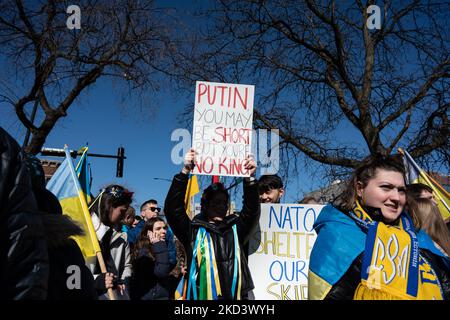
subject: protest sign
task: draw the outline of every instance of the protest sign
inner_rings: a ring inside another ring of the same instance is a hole
[[[251,237],[249,248],[249,265],[255,287],[253,291],[256,300],[307,300],[309,257],[317,235],[313,229],[313,225],[324,205],[286,204],[261,204],[261,215],[259,227]]]
[[[254,86],[247,85],[206,82],[196,81],[195,105],[192,142],[192,146],[198,154],[197,163],[192,173],[197,174],[224,176],[249,176],[248,171],[242,166],[247,154],[251,153],[254,94]]]

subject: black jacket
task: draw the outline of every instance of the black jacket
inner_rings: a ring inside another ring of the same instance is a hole
[[[49,272],[47,245],[41,218],[38,212],[35,198],[31,188],[30,176],[22,153],[19,146],[7,132],[0,128],[0,278],[0,282],[3,288],[0,292],[0,299],[45,299],[47,295],[47,284]]]
[[[133,274],[130,283],[130,294],[132,300],[166,300],[170,298],[169,295],[170,289],[169,274],[171,269],[166,241],[161,241],[152,245],[151,249],[153,258],[149,255],[147,250],[141,250],[138,257],[132,262]]]
[[[231,290],[233,277],[234,265],[234,237],[232,227],[236,224],[241,249],[240,260],[241,258],[242,281],[241,293],[243,298],[254,287],[243,246],[248,242],[252,230],[257,226],[260,215],[260,207],[258,189],[257,183],[244,181],[244,191],[242,212],[238,215],[231,215],[226,217],[219,223],[209,223],[203,214],[199,214],[191,221],[186,214],[184,206],[184,200],[189,176],[181,173],[175,176],[167,196],[164,209],[168,222],[174,233],[184,246],[187,254],[187,268],[191,264],[193,248],[198,229],[203,226],[210,234],[213,241],[222,293],[221,299],[232,299],[232,294]]]
[[[96,293],[94,287],[94,278],[88,267],[85,265],[85,261],[81,251],[76,242],[69,237],[83,234],[80,227],[73,222],[68,216],[56,213],[58,212],[46,211],[51,213],[46,213],[42,212],[42,218],[48,246],[49,262],[49,272],[48,291],[47,300],[92,300],[96,299]],[[57,199],[53,196],[58,205]]]
[[[342,277],[331,289],[325,298],[325,300],[352,300],[355,292],[361,280],[361,269],[363,258],[363,253],[361,253],[353,262],[350,267]],[[440,282],[444,295],[445,300],[450,300],[450,272],[443,263],[442,259],[429,251],[424,249],[420,249],[420,254],[430,263]]]

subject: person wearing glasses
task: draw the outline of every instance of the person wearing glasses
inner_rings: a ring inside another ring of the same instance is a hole
[[[142,204],[140,208],[141,216],[143,220],[137,223],[134,228],[130,229],[127,233],[128,239],[129,244],[133,246],[138,239],[139,235],[144,227],[146,221],[158,217],[161,212],[161,208],[158,206],[158,202],[154,198],[146,201]],[[176,253],[176,249],[173,231],[168,227],[167,235],[165,239],[167,243],[169,254],[169,261],[172,267],[175,267],[177,263]]]
[[[160,213],[161,213],[161,209],[158,205],[157,200],[151,199],[144,202],[141,206],[141,215],[145,221],[147,221],[155,217],[159,217]],[[169,261],[172,268],[176,266],[177,262],[177,257],[175,241],[174,234],[172,230],[169,225],[167,232],[166,241],[168,246],[169,256]],[[141,230],[144,224],[140,224]]]
[[[127,240],[130,245],[133,245],[137,240],[145,224],[145,222],[152,218],[157,217],[161,210],[158,206],[157,200],[151,199],[146,201],[141,205],[140,210],[140,216],[134,216],[140,220],[136,222],[138,223],[133,224],[133,228],[127,229]]]
[[[157,201],[153,199],[152,199],[145,201],[141,206],[141,215],[146,221],[150,219],[158,216],[161,211],[161,209],[158,205]]]

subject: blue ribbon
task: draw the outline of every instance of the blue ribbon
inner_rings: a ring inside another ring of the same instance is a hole
[[[210,260],[210,270],[211,278],[210,280],[212,284],[212,291],[213,299],[216,300],[217,300],[217,291],[215,281],[214,270],[213,257],[211,247],[211,238],[209,233],[206,233],[208,244]]]
[[[191,263],[189,279],[187,296],[187,300],[190,300],[190,296],[191,290],[192,288],[193,298],[194,300],[198,300],[196,286],[196,281],[197,275],[196,264],[197,248],[198,244],[205,232],[204,228],[202,226],[198,231],[194,247],[192,260]]]
[[[238,256],[237,256],[239,253],[239,242],[237,234],[236,225],[233,225],[234,242],[235,246],[234,255],[234,269],[232,287],[232,297],[234,300],[236,292],[236,286],[238,274]]]

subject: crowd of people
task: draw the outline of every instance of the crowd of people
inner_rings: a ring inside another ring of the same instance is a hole
[[[0,128],[0,244],[0,273],[6,287],[0,294],[2,299],[72,299],[165,300],[174,299],[181,282],[183,299],[206,300],[223,299],[227,300],[252,299],[255,281],[248,266],[248,244],[250,236],[257,228],[261,213],[261,203],[281,203],[285,190],[282,179],[276,175],[266,175],[256,178],[257,164],[250,154],[243,163],[250,176],[243,179],[243,198],[241,212],[232,212],[228,189],[220,182],[212,183],[202,192],[200,213],[191,219],[186,213],[185,196],[190,174],[196,162],[196,153],[193,148],[186,154],[182,170],[174,176],[162,209],[154,198],[141,204],[139,214],[132,206],[134,193],[121,185],[107,185],[89,204],[92,222],[100,245],[102,260],[86,262],[77,244],[71,237],[82,234],[83,230],[63,213],[57,198],[45,188],[45,181],[40,161],[33,156],[25,155],[17,143],[7,132]],[[406,185],[403,164],[395,157],[376,156],[366,160],[356,169],[345,190],[337,200],[323,208],[314,225],[317,238],[311,253],[308,290],[310,299],[450,299],[450,238],[448,229],[436,204],[432,189],[423,184]],[[69,269],[75,267],[80,273],[80,286],[68,287]],[[304,198],[304,204],[317,204],[314,198]]]

